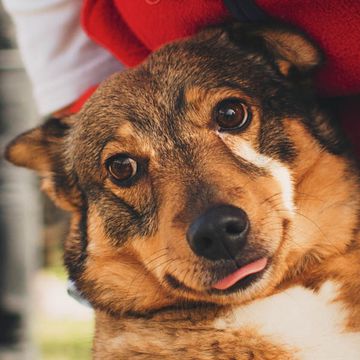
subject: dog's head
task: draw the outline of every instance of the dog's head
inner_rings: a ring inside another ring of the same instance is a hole
[[[280,283],[301,273],[307,266],[336,252],[344,251],[356,222],[355,180],[351,176],[337,136],[318,106],[311,90],[310,73],[320,62],[320,53],[305,36],[285,27],[232,25],[226,27],[208,29],[194,37],[167,45],[156,52],[141,66],[113,76],[102,84],[78,115],[60,120],[52,120],[14,140],[7,149],[7,157],[16,164],[38,170],[42,176],[44,188],[58,205],[72,212],[71,233],[65,245],[65,261],[71,276],[83,294],[96,307],[110,312],[143,311],[186,303],[209,303],[222,304],[241,303],[269,293]]]

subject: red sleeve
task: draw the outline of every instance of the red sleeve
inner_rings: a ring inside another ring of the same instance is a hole
[[[148,56],[150,52],[142,42],[135,36],[118,11],[113,1],[101,0],[88,0],[84,2],[82,13],[82,25],[89,36],[96,42],[107,49],[118,59],[125,65],[130,66],[136,65]]]

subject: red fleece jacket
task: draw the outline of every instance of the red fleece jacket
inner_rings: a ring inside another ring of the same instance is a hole
[[[155,50],[165,43],[193,34],[208,25],[222,22],[232,17],[225,6],[222,0],[199,0],[195,1],[187,0],[178,1],[174,0],[133,0],[129,1],[115,0],[84,0],[82,16],[82,23],[85,30],[94,41],[108,49],[119,61],[128,66],[135,66],[145,59],[149,53]],[[320,95],[325,96],[351,96],[344,103],[347,107],[341,112],[346,115],[343,123],[360,156],[360,0],[256,0],[257,5],[261,8],[270,16],[292,24],[302,29],[310,35],[322,49],[326,56],[326,64],[316,75],[315,82]],[[92,88],[75,107],[79,107],[92,91]]]

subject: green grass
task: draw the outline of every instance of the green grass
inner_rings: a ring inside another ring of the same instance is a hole
[[[35,340],[38,345],[41,355],[40,359],[45,360],[91,360],[91,351],[94,328],[94,323],[92,320],[64,319],[65,320],[44,318],[44,315],[39,314],[39,318],[36,319],[35,330]],[[51,266],[42,269],[43,273],[53,276],[65,282],[68,277],[65,269],[60,258],[57,262]]]
[[[62,280],[66,280],[65,281],[68,279],[68,275],[64,266],[60,263],[58,263],[58,264],[43,268],[42,271],[46,274],[53,275]]]
[[[91,350],[94,325],[92,321],[51,320],[39,320],[38,326],[37,337],[41,353],[41,359],[48,360],[87,360],[91,359]]]

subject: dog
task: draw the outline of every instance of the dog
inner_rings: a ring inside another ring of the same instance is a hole
[[[94,359],[312,359],[360,359],[360,258],[359,235],[359,181],[358,170],[344,139],[335,125],[334,116],[316,96],[311,80],[313,72],[323,63],[321,52],[306,35],[288,26],[279,24],[241,24],[236,22],[206,29],[192,37],[168,44],[156,51],[140,66],[114,75],[100,86],[78,114],[62,119],[53,119],[13,140],[7,148],[6,158],[15,164],[39,171],[43,188],[58,206],[72,213],[70,232],[64,247],[64,261],[70,276],[83,296],[95,308],[96,324],[93,349]]]

